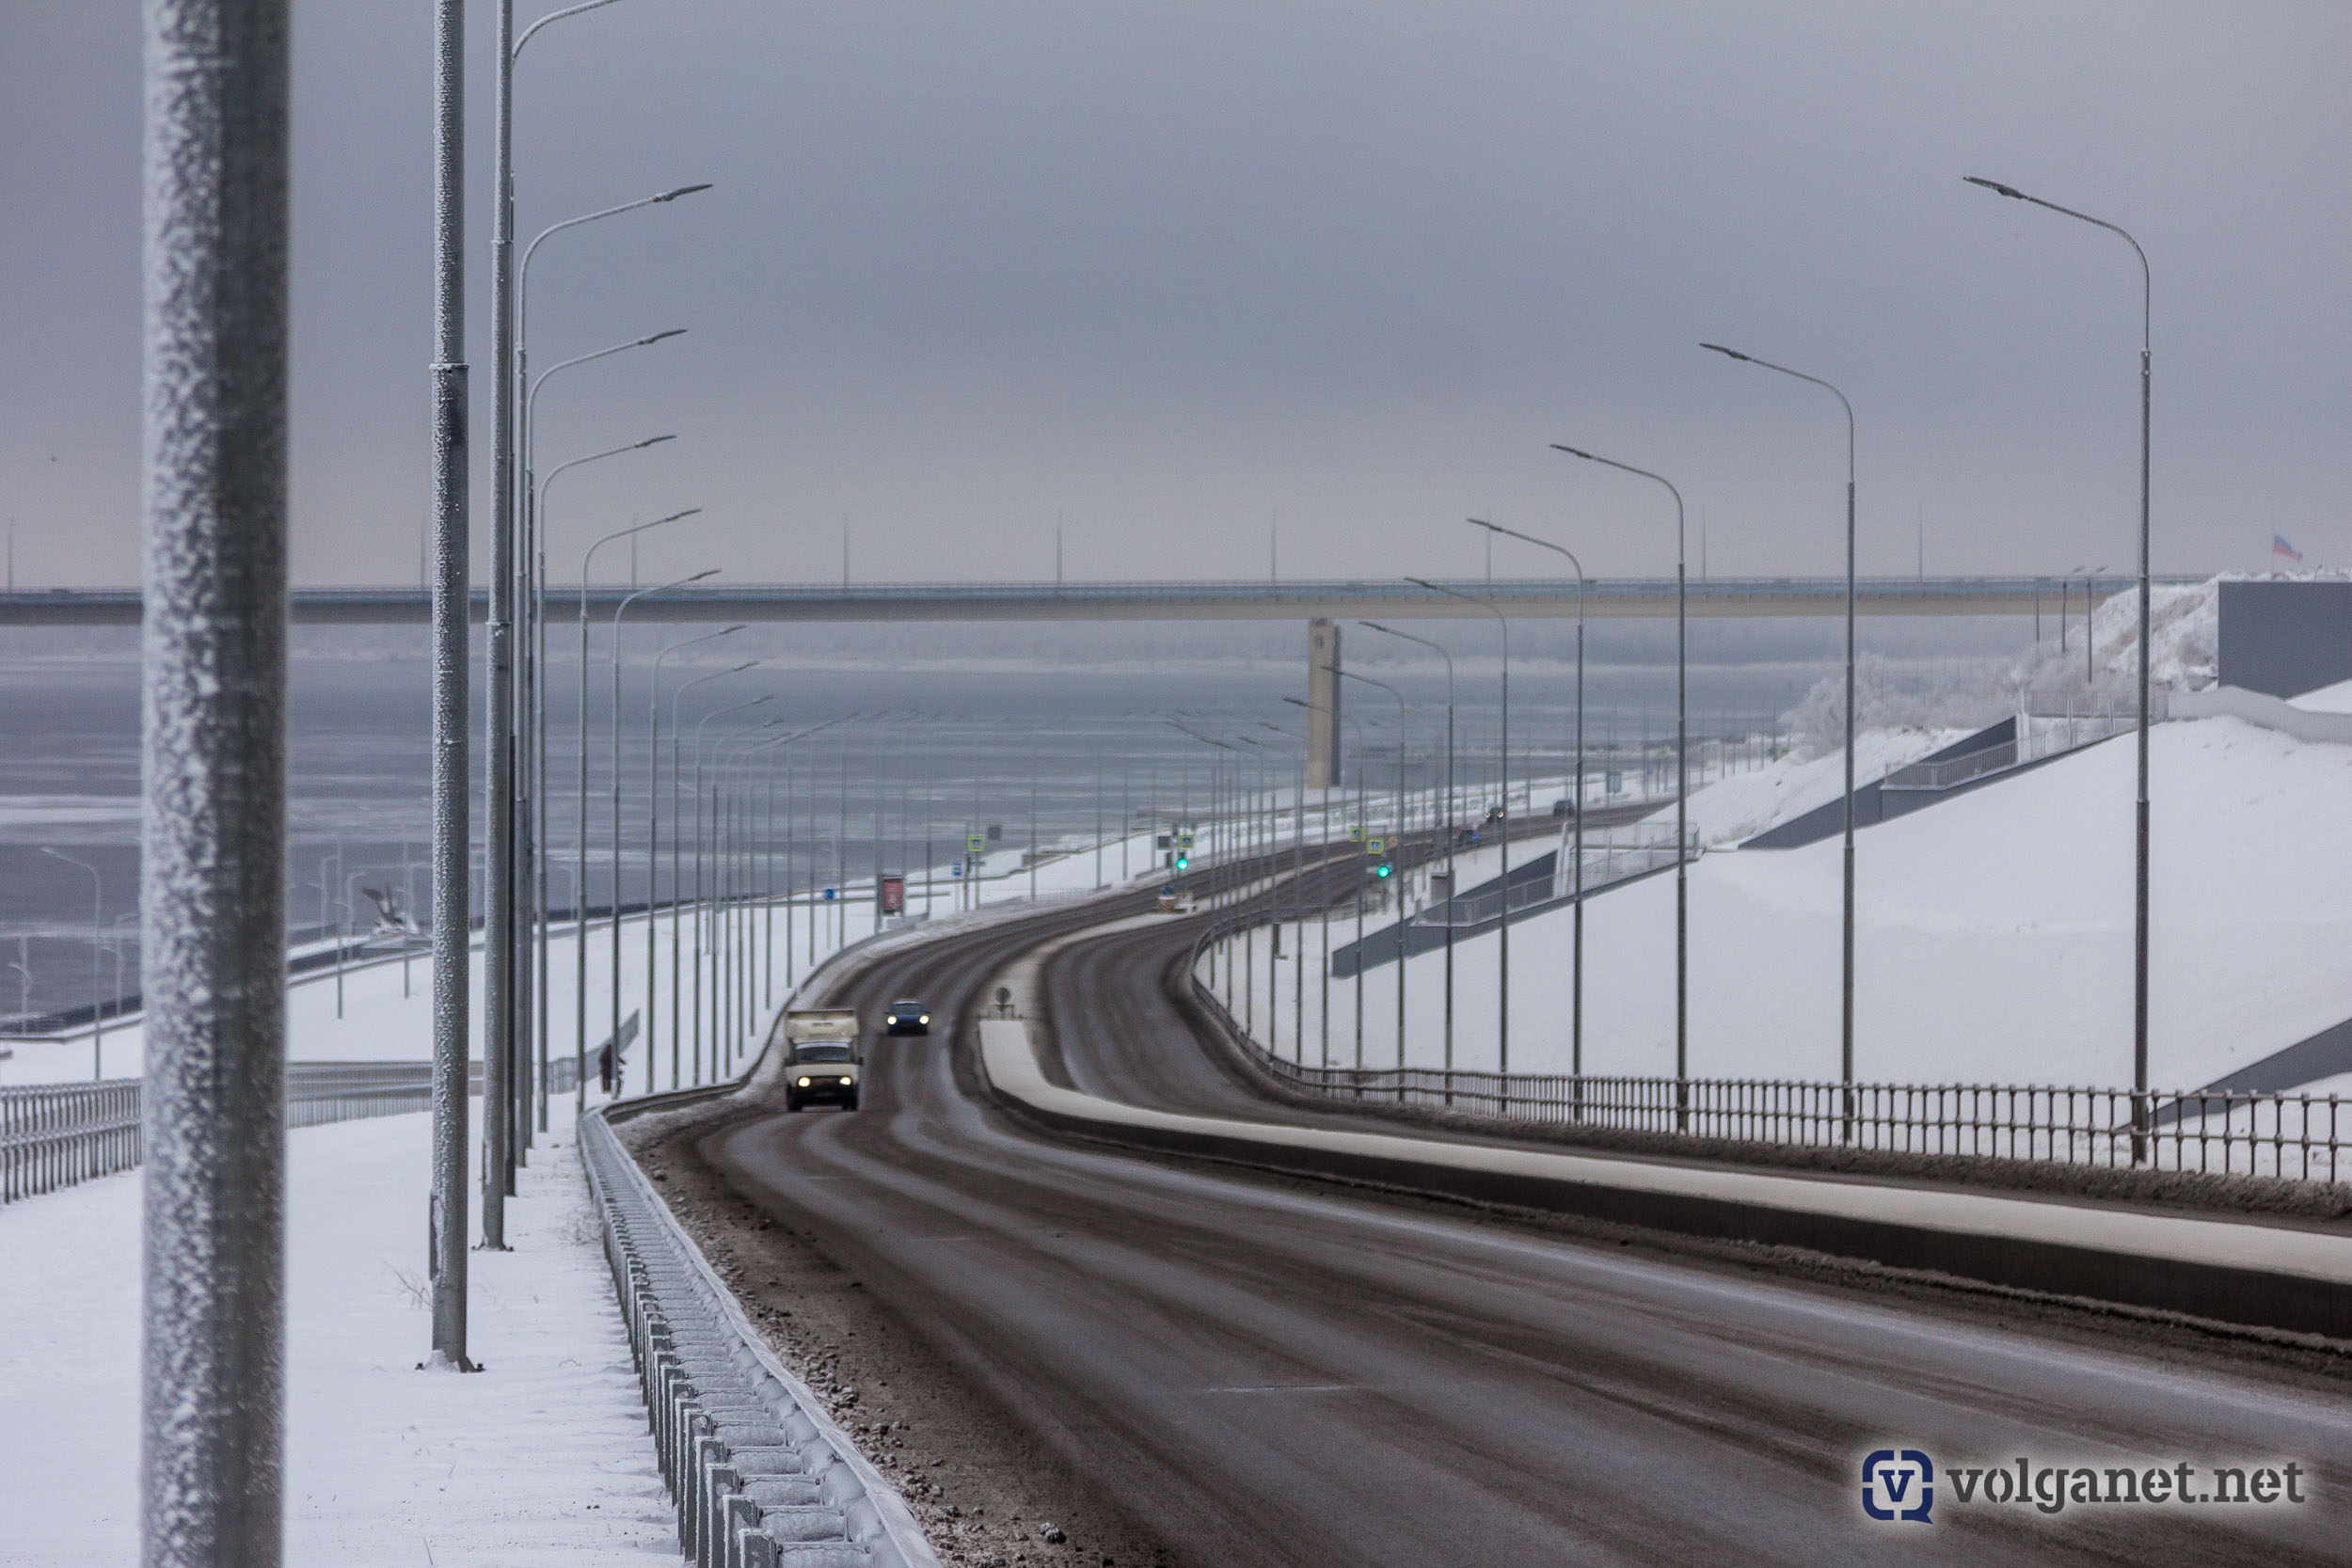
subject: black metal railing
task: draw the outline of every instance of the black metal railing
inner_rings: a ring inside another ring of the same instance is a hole
[[[141,1079],[132,1078],[87,1084],[0,1086],[0,1204],[135,1167],[142,1160]],[[315,1062],[288,1064],[287,1123],[292,1128],[425,1111],[431,1104],[431,1063],[405,1062]],[[480,1066],[473,1068],[471,1092],[479,1093]]]
[[[1220,923],[1204,933],[1193,951],[1193,992],[1266,1072],[1299,1090],[1340,1101],[1417,1106],[1519,1121],[1784,1147],[1843,1148],[1897,1154],[2257,1176],[2332,1183],[2352,1176],[2352,1109],[2335,1095],[2203,1089],[2135,1092],[2129,1088],[1984,1084],[1914,1084],[1511,1073],[1465,1069],[1324,1067],[1276,1055],[1248,1033],[1199,974],[1199,959],[1210,945],[1243,934],[1254,921],[1248,916]]]

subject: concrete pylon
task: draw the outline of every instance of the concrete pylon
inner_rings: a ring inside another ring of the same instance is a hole
[[[1308,700],[1311,705],[1306,784],[1311,790],[1341,787],[1343,771],[1340,737],[1341,690],[1341,628],[1328,619],[1316,618],[1308,622],[1310,657]]]

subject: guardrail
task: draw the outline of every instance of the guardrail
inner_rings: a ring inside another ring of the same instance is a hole
[[[1410,1105],[1520,1121],[1788,1147],[1846,1148],[1901,1154],[2257,1176],[2333,1183],[2352,1176],[2352,1107],[2334,1095],[2206,1090],[2158,1090],[2054,1085],[1864,1083],[1513,1074],[1464,1069],[1321,1067],[1277,1056],[1248,1032],[1198,974],[1200,952],[1256,923],[1245,917],[1213,926],[1196,943],[1191,958],[1193,993],[1264,1071],[1296,1089],[1337,1101]]]
[[[142,1147],[138,1079],[70,1085],[45,1085],[0,1089],[0,1203],[6,1203],[129,1168],[140,1162]]]
[[[675,1503],[682,1551],[701,1568],[938,1568],[938,1561],[906,1503],[839,1429],[818,1396],[775,1359],[694,1243],[676,1225],[597,1110],[580,1121],[580,1150],[651,1423],[659,1464]]]
[[[2018,744],[2011,739],[1947,761],[1915,763],[1889,771],[1884,777],[1881,788],[1888,790],[1941,791],[2016,766],[2020,759]]]
[[[141,1109],[143,1079],[130,1078],[97,1083],[0,1087],[0,1204],[135,1167],[143,1157]],[[288,1063],[287,1122],[294,1128],[428,1110],[431,1102],[431,1063],[421,1062]],[[479,1092],[480,1068],[475,1064],[470,1092]]]

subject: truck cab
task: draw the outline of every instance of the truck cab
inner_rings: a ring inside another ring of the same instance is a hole
[[[784,1065],[786,1106],[788,1112],[797,1112],[813,1103],[831,1103],[854,1112],[859,1104],[863,1065],[859,1040],[859,1024],[854,1008],[796,1010],[786,1013],[785,1031],[787,1053]]]

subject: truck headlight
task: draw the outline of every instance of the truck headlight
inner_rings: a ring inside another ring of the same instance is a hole
[[[839,1079],[839,1084],[845,1086],[851,1085],[853,1081],[851,1077],[844,1076]]]
[[[807,1077],[802,1077],[798,1079],[797,1086],[805,1087],[811,1086],[811,1080]]]

